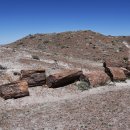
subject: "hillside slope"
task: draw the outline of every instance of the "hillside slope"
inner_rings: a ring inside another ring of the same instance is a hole
[[[51,53],[56,56],[58,55],[84,59],[86,59],[94,61],[99,61],[99,62],[107,59],[116,60],[120,60],[122,61],[128,57],[128,49],[124,43],[130,44],[130,37],[122,36],[123,37],[106,36],[99,33],[94,32],[90,31],[79,31],[75,32],[65,32],[61,33],[45,34],[40,34],[30,35],[11,44],[5,46],[18,50],[18,49],[22,49],[37,50]]]

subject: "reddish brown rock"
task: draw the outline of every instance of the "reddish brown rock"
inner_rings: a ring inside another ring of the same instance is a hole
[[[129,70],[125,68],[121,68],[124,72],[127,78],[130,78],[130,70]]]
[[[86,79],[88,79],[85,81],[89,81],[90,85],[90,86],[95,87],[105,85],[110,82],[110,78],[104,71],[100,71],[99,70],[95,71],[91,71],[84,74],[85,78]]]
[[[30,87],[41,86],[45,84],[46,82],[46,77],[45,70],[21,70],[21,80],[26,80],[29,86]]]
[[[49,86],[47,87],[53,88],[62,87],[72,83],[74,83],[74,82],[79,80],[81,75],[83,74],[82,71],[76,70],[67,70],[63,71],[59,73],[51,75],[47,77],[46,84]]]
[[[26,96],[29,96],[28,85],[26,81],[16,81],[18,82],[8,83],[10,84],[5,84],[0,86],[0,96],[5,99],[18,98]]]
[[[107,60],[103,63],[103,67],[122,67],[126,68],[127,67],[127,63],[126,63],[122,61],[113,61]]]
[[[110,77],[112,81],[125,81],[126,80],[126,76],[123,70],[119,67],[107,67],[106,66],[105,71]]]
[[[127,67],[126,67],[129,71],[130,69],[130,61],[127,62]]]

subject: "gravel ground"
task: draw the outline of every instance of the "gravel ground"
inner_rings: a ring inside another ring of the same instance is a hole
[[[116,83],[116,85],[111,84],[111,85],[94,88],[82,92],[78,90],[74,85],[70,85],[62,88],[50,89],[43,87],[30,88],[30,96],[15,100],[13,99],[8,100],[4,101],[1,97],[0,100],[0,129],[5,130],[130,130],[130,82],[128,79],[127,83]]]

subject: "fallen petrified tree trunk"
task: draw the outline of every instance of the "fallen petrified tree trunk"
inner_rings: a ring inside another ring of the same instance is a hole
[[[0,96],[5,99],[18,98],[26,96],[29,96],[28,85],[26,81],[16,81],[18,82],[8,83],[10,84],[5,84],[0,86]]]
[[[74,82],[79,80],[81,75],[83,74],[82,71],[76,70],[65,70],[67,71],[63,71],[59,73],[48,76],[46,80],[46,85],[47,83],[48,87],[53,88],[62,87],[72,83],[74,83]]]
[[[126,67],[129,71],[130,69],[130,61],[127,62],[127,67]]]
[[[45,70],[21,70],[21,80],[26,80],[29,86],[30,87],[41,86],[45,84],[46,82],[46,77]]]
[[[130,78],[130,70],[129,70],[125,68],[121,68],[124,72],[127,78]]]
[[[126,63],[122,61],[113,61],[107,60],[103,63],[103,67],[121,67],[126,68],[127,67],[127,63]]]
[[[107,67],[106,66],[105,71],[110,77],[112,81],[125,81],[126,80],[126,76],[123,70],[119,67]]]
[[[84,74],[84,77],[81,78],[84,79],[82,78],[86,79],[84,80],[88,82],[89,80],[90,86],[95,87],[96,87],[108,84],[110,82],[110,78],[104,71],[100,71],[98,70],[96,71],[91,71]]]

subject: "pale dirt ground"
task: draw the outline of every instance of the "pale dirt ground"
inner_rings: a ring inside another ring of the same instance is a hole
[[[77,90],[76,86],[72,85],[67,86],[62,88],[52,89],[45,88],[43,87],[29,88],[30,92],[30,96],[14,100],[14,99],[7,100],[5,101],[0,98],[0,126],[2,130],[130,130],[130,82],[128,79],[127,83],[116,83],[116,85],[111,84],[111,85],[94,88],[82,92]]]
[[[32,88],[29,88],[30,96],[18,99],[14,99],[4,100],[0,97],[0,130],[62,130],[130,130],[130,79],[125,83],[116,83],[116,85],[112,84],[105,86],[90,89],[82,92],[78,90],[76,84],[69,85],[65,87],[54,89],[47,88],[46,86],[40,86]],[[1,77],[0,84],[7,83],[18,79],[18,77],[13,75],[13,72],[20,72],[21,69],[32,69],[43,68],[47,69],[47,75],[54,73],[63,69],[70,68],[74,68],[83,69],[83,71],[89,71],[89,69],[102,69],[102,65],[103,64],[86,60],[62,57],[53,57],[50,53],[38,52],[37,51],[32,53],[28,50],[24,50],[13,52],[13,49],[1,47],[0,50],[0,64],[9,68],[3,72],[7,75],[5,76],[2,71],[0,75]],[[31,56],[32,54],[36,54],[40,57],[40,61],[34,60]],[[80,64],[80,60],[82,61]]]

